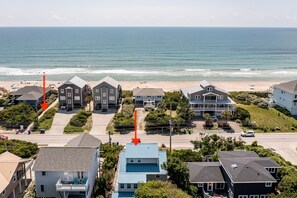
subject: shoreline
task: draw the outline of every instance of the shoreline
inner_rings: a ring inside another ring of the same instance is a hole
[[[165,91],[174,91],[184,87],[189,87],[198,86],[200,81],[118,81],[121,85],[123,90],[133,90],[133,88],[144,88],[148,87],[157,88],[161,88]],[[219,88],[223,89],[227,91],[266,91],[272,86],[281,82],[279,81],[209,81]],[[39,85],[42,86],[42,81],[0,81],[0,87],[3,87],[9,91],[15,91],[19,88],[25,86]],[[47,81],[46,84],[47,86],[51,85],[55,85],[56,88],[60,86],[63,82],[61,81]],[[93,88],[98,81],[89,81],[88,84]],[[11,88],[14,84],[15,89]]]

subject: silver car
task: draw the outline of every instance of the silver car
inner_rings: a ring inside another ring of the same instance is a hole
[[[242,132],[241,131],[241,136],[244,137],[255,137],[254,131],[252,130],[247,130]]]

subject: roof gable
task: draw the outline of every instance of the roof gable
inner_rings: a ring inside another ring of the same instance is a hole
[[[118,88],[119,84],[120,86],[119,82],[108,76],[107,76],[99,81],[98,82],[96,86],[94,87],[96,87],[103,83],[106,83],[110,85],[115,88]]]
[[[127,144],[126,145],[126,150],[125,157],[128,158],[158,158],[159,156],[158,144],[156,143],[139,143],[138,145],[134,145],[134,143],[129,143]]]
[[[190,182],[193,183],[199,183],[218,182],[225,182],[223,175],[220,169],[220,163],[218,162],[188,162],[187,165],[189,172]]]
[[[63,85],[68,84],[73,84],[81,88],[83,88],[86,84],[87,86],[87,82],[77,76],[75,76],[70,79],[64,82]]]
[[[291,81],[283,83],[276,85],[275,86],[275,87],[291,93],[296,94],[297,94],[297,80],[292,80],[294,81]]]
[[[95,137],[87,133],[83,133],[78,136],[74,138],[67,143],[67,146],[72,147],[93,147],[97,148],[100,147],[101,141]]]
[[[163,90],[164,89],[158,88],[134,88],[133,91],[133,96],[165,96],[165,94]]]

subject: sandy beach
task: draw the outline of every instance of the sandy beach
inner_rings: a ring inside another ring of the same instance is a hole
[[[179,90],[180,88],[187,87],[198,86],[199,81],[166,81],[168,82],[162,81],[158,82],[154,81],[142,81],[144,82],[136,81],[120,81],[123,90],[131,90],[138,87],[140,88],[151,87],[158,88],[162,88],[166,91],[170,91]],[[230,91],[263,91],[268,90],[270,86],[280,83],[281,82],[261,81],[228,81],[230,82],[222,81],[216,81],[212,83],[223,90]],[[32,85],[42,85],[42,81],[2,81],[0,83],[0,87],[3,87],[10,91],[15,91],[19,87],[27,86]],[[46,84],[47,86],[51,85],[55,85],[55,87],[59,87],[62,83],[61,81],[47,81]],[[96,86],[97,81],[91,81],[87,83],[92,87]],[[15,87],[15,89],[12,88]]]

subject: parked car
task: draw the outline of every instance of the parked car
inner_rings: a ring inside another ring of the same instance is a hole
[[[242,132],[241,131],[241,136],[244,137],[255,137],[254,131],[252,130],[247,130]]]
[[[44,134],[45,133],[45,129],[41,128],[40,130],[40,134]]]
[[[9,139],[7,138],[9,137],[1,134],[0,135],[0,139],[5,140]]]

